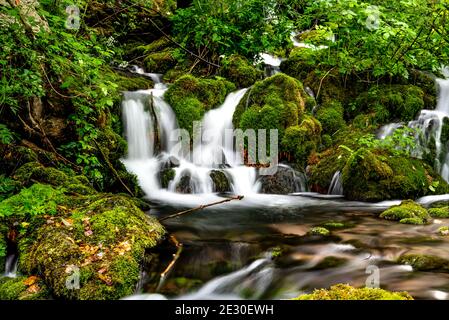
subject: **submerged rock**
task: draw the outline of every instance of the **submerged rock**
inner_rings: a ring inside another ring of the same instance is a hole
[[[406,292],[393,292],[385,290],[378,288],[355,288],[349,285],[345,284],[339,284],[332,286],[329,290],[323,289],[319,289],[310,294],[302,295],[292,300],[413,300],[413,297]]]
[[[326,236],[330,235],[330,231],[327,229],[323,227],[314,227],[310,229],[307,234],[309,235],[313,235]]]
[[[403,201],[400,205],[394,206],[388,209],[381,213],[380,217],[387,220],[391,220],[398,221],[405,224],[425,224],[429,223],[430,217],[428,212],[425,208],[411,200],[406,200],[408,201]]]
[[[189,173],[184,173],[180,180],[176,186],[176,193],[191,194],[193,191],[191,180],[191,177]]]
[[[397,262],[401,264],[411,265],[415,270],[420,271],[449,271],[449,260],[436,256],[429,255],[415,254],[405,254],[400,257]]]

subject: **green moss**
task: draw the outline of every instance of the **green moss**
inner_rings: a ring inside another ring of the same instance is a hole
[[[447,226],[443,226],[438,229],[438,233],[442,236],[446,236],[449,235],[449,227]]]
[[[33,223],[18,240],[19,252],[19,267],[21,272],[32,274],[38,271],[51,289],[54,296],[67,299],[117,299],[133,293],[139,274],[139,265],[146,249],[153,247],[158,243],[165,232],[163,228],[155,219],[144,214],[140,209],[136,207],[133,200],[127,197],[102,194],[72,197],[66,202],[67,209],[66,213],[53,218],[51,223],[42,218],[40,223]],[[80,290],[71,290],[66,287],[66,281],[73,272],[73,267],[78,268],[80,277]]]
[[[329,103],[320,107],[316,115],[316,117],[321,124],[325,133],[332,134],[341,129],[345,127],[346,123],[343,118],[343,108],[340,102],[334,102],[333,103]]]
[[[165,73],[176,65],[176,61],[173,55],[172,50],[163,50],[165,51],[151,53],[147,55],[143,62],[146,70],[153,73]]]
[[[449,218],[449,207],[445,206],[447,207],[435,208],[433,208],[429,209],[429,213],[432,217],[439,218]]]
[[[291,51],[289,58],[283,61],[282,62],[280,67],[282,72],[288,75],[303,81],[306,79],[310,72],[311,72],[315,69],[319,62],[321,53],[307,48],[296,48]]]
[[[318,225],[321,227],[323,227],[329,230],[334,230],[352,228],[354,225],[352,223],[336,221],[328,221]]]
[[[397,262],[401,264],[405,264],[410,265],[417,271],[422,271],[449,270],[449,260],[435,256],[430,255],[412,254],[405,254],[400,257]]]
[[[405,224],[424,224],[429,223],[430,217],[426,209],[420,205],[416,203],[411,200],[405,200],[400,205],[394,206],[388,209],[381,213],[380,217],[387,220],[391,220],[398,221]]]
[[[237,87],[241,88],[245,88],[250,86],[262,78],[264,72],[254,67],[245,57],[234,55],[224,60],[222,63],[223,66],[221,71],[221,75],[236,84]]]
[[[5,277],[0,279],[0,300],[40,300],[49,298],[49,292],[46,286],[42,280],[34,276],[30,278],[25,277],[9,278]]]
[[[188,129],[192,135],[193,121],[200,121],[205,112],[209,110],[217,107],[223,103],[227,95],[235,89],[234,85],[222,78],[209,79],[197,78],[189,74],[178,79],[167,91],[165,95],[166,100],[172,107],[177,116],[180,128]]]
[[[424,93],[422,89],[413,85],[382,85],[372,87],[366,92],[359,95],[355,102],[355,107],[352,114],[354,116],[360,113],[369,112],[369,111],[376,112],[379,122],[382,123],[392,120],[410,121],[414,119],[418,112],[424,108]]]
[[[329,290],[323,289],[316,290],[311,294],[302,295],[293,300],[414,300],[408,293],[404,292],[392,292],[388,291],[378,288],[355,288],[350,286],[346,284],[339,284],[332,286]]]
[[[167,188],[168,188],[170,181],[172,181],[175,177],[176,173],[174,169],[172,168],[168,168],[161,171],[159,176],[160,178],[161,187],[166,189]]]
[[[382,200],[416,198],[432,194],[443,194],[447,192],[448,186],[446,182],[429,166],[421,160],[404,156],[393,155],[386,151],[375,150],[371,150],[364,148],[360,148],[351,155],[346,164],[342,172],[342,178],[345,197],[351,200],[372,201],[380,201]],[[438,184],[436,190],[431,186]]]
[[[315,235],[326,236],[330,235],[330,231],[327,229],[323,227],[312,227],[308,232],[309,235]]]
[[[14,180],[8,177],[3,176],[5,175],[0,175],[0,201],[1,201],[13,195],[18,192],[21,186],[20,182]]]
[[[223,171],[216,170],[212,170],[214,171],[211,171],[210,176],[213,182],[214,186],[214,192],[224,193],[225,192],[230,192],[231,190],[231,186],[227,176],[226,175]]]

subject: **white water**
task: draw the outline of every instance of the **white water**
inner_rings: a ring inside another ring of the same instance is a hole
[[[11,254],[7,256],[5,266],[5,271],[4,275],[5,277],[14,278],[17,276],[18,262],[18,256],[15,254]]]
[[[340,171],[337,171],[334,175],[331,182],[328,192],[329,195],[343,195],[343,190],[342,175]]]
[[[443,144],[441,138],[444,120],[449,117],[449,79],[437,79],[437,85],[439,90],[437,106],[435,110],[422,110],[417,119],[408,123],[408,127],[416,130],[415,138],[419,147],[413,151],[413,155],[417,157],[422,157],[424,153],[428,151],[433,141],[435,142],[436,155],[434,167],[441,175],[445,180],[449,182],[449,146]],[[392,123],[381,128],[377,138],[384,139],[395,132],[394,131],[404,125],[400,123]]]
[[[209,172],[214,169],[221,169],[229,178],[233,193],[246,195],[256,193],[260,185],[256,182],[257,176],[256,169],[244,166],[241,155],[233,150],[233,141],[224,141],[225,130],[233,129],[232,120],[235,109],[248,89],[243,89],[228,95],[222,106],[206,113],[201,124],[201,130],[202,134],[200,143],[194,144],[193,157],[186,153],[179,145],[177,135],[173,136],[179,131],[175,114],[163,97],[167,89],[166,85],[160,82],[160,76],[137,69],[136,72],[153,77],[155,82],[155,89],[125,93],[122,105],[125,128],[125,133],[128,143],[128,153],[127,158],[122,160],[129,171],[137,175],[140,186],[150,198],[161,199],[183,202],[187,196],[177,193],[178,185],[185,174],[190,176],[189,187],[193,194],[203,195],[207,193],[208,197],[201,197],[203,201],[214,198],[213,190],[214,186]],[[161,189],[158,174],[170,157],[174,157],[180,165],[174,168],[176,177],[169,183],[168,189]],[[157,135],[162,138],[161,150],[154,150]],[[196,203],[199,197],[192,196],[189,200]]]

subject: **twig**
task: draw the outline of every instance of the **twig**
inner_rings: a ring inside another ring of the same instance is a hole
[[[172,270],[175,264],[179,258],[182,252],[183,248],[183,244],[178,241],[175,237],[176,236],[171,235],[170,237],[170,241],[176,246],[177,250],[175,254],[174,253],[173,258],[164,271],[161,273],[159,283],[157,288],[156,291],[159,291],[165,282],[165,280],[170,271]]]
[[[190,209],[174,214],[159,219],[160,222],[164,221],[168,219],[175,218],[180,216],[186,214],[196,211],[202,210],[209,207],[228,202],[235,200],[241,200],[245,197],[243,196],[237,196],[233,197],[222,200],[212,203],[204,205],[202,205],[198,207]]]
[[[331,72],[336,68],[334,67],[330,69],[322,78],[320,82],[320,83],[317,93],[315,100],[318,101],[318,100],[320,93],[322,85],[322,84],[324,80],[330,73]]]

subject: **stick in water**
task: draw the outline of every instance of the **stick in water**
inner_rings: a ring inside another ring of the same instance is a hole
[[[169,219],[173,218],[178,217],[185,214],[200,210],[216,205],[228,202],[235,200],[241,200],[245,197],[243,196],[236,196],[234,197],[228,198],[220,201],[204,205],[202,205],[198,207],[187,210],[174,214],[159,219],[160,222]]]

